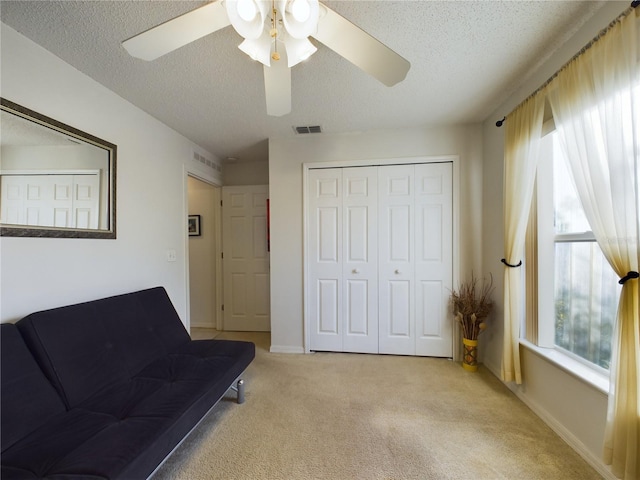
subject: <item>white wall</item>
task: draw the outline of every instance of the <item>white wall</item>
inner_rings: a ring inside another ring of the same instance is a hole
[[[461,228],[460,237],[460,263],[462,276],[468,275],[471,270],[480,271],[480,249],[482,202],[482,142],[480,125],[472,125],[432,129],[410,129],[347,135],[323,135],[305,137],[270,139],[269,150],[269,184],[271,203],[271,333],[272,351],[303,352],[303,228],[302,163],[385,159],[424,156],[458,155],[460,159]]]
[[[160,285],[165,286],[181,318],[186,322],[187,315],[185,250],[186,242],[186,172],[194,168],[193,151],[199,147],[7,26],[1,24],[1,47],[0,96],[117,145],[117,240],[19,238],[1,237],[0,245],[0,322],[14,321],[34,311]],[[167,249],[176,249],[177,261],[167,263]]]
[[[99,169],[105,171],[108,167],[108,154],[106,150],[86,145],[71,145],[69,146],[7,146],[0,148],[1,161],[0,165],[3,171],[12,170],[46,170],[69,169]]]
[[[496,282],[496,303],[495,322],[484,336],[484,362],[498,377],[500,372],[503,335],[503,266],[499,261],[504,255],[502,212],[504,205],[502,194],[503,171],[504,127],[498,129],[494,123],[510,112],[549,78],[615,18],[628,7],[629,2],[608,2],[600,12],[574,35],[563,47],[550,57],[523,87],[487,118],[483,125],[484,161],[482,236],[483,271],[485,275],[492,273]],[[602,445],[606,415],[606,394],[580,380],[531,351],[521,347],[523,370],[523,382],[521,386],[510,385],[519,397],[535,411],[602,474],[613,478],[601,461]]]
[[[224,181],[225,186],[264,185],[268,184],[269,178],[269,165],[267,161],[262,162],[248,162],[228,163],[224,165]]]

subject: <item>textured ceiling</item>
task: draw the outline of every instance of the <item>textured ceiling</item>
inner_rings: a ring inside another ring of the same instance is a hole
[[[480,122],[522,84],[541,62],[560,46],[606,2],[572,1],[325,1],[327,5],[411,61],[411,68],[405,81],[389,89],[319,43],[316,55],[292,69],[292,113],[279,118],[266,116],[262,67],[236,48],[242,39],[230,26],[150,62],[133,58],[120,46],[122,41],[207,2],[185,1],[0,1],[0,19],[5,23],[220,158],[237,157],[241,162],[267,160],[267,137],[294,136],[293,125],[321,125],[324,133],[335,133]],[[629,2],[621,2],[621,12]]]
[[[3,147],[8,146],[70,146],[74,144],[68,137],[52,129],[44,128],[33,123],[20,118],[15,115],[2,111],[0,114],[0,123],[2,127],[0,133],[1,143]]]

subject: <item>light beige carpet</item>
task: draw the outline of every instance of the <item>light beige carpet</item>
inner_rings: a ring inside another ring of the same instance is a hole
[[[256,343],[258,354],[244,376],[247,384],[245,404],[237,405],[229,393],[157,472],[153,480],[176,479],[193,480],[232,479],[364,479],[368,480],[441,479],[574,479],[587,480],[601,477],[487,370],[469,374],[451,360],[430,358],[328,353],[305,355],[273,354],[268,352],[269,334],[220,333],[217,338],[246,339]]]

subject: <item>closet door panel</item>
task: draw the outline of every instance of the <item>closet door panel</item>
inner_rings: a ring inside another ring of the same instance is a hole
[[[417,329],[419,339],[425,338],[442,337],[442,322],[432,320],[442,318],[443,312],[442,296],[443,288],[443,282],[439,281],[422,281],[418,282],[418,287],[419,291],[417,295],[418,299],[417,305],[418,313],[417,318],[419,322]]]
[[[308,181],[308,220],[309,224],[308,239],[309,252],[308,257],[309,278],[308,297],[309,304],[307,312],[310,318],[308,322],[310,346],[310,350],[342,351],[343,318],[342,239],[342,173],[340,169],[310,170]]]
[[[317,222],[316,231],[318,248],[316,260],[318,264],[327,266],[330,268],[336,266],[339,260],[338,253],[340,244],[339,239],[339,221],[340,215],[339,208],[335,206],[329,207],[317,207]]]
[[[338,313],[339,309],[338,302],[339,295],[338,288],[338,281],[330,279],[319,279],[317,282],[317,309],[316,313],[318,320],[318,333],[328,335],[339,335],[339,317]]]
[[[416,355],[451,357],[453,352],[452,329],[452,321],[447,307],[452,284],[452,163],[446,163],[415,165],[416,253],[415,263],[416,315]]]
[[[413,329],[411,323],[412,318],[411,305],[411,281],[392,281],[387,282],[388,290],[387,295],[389,299],[389,308],[386,314],[389,320],[389,336],[395,339],[410,339]],[[408,353],[406,352],[397,352],[400,353]]]
[[[343,316],[345,324],[343,335],[343,345],[344,351],[364,353],[378,353],[378,313],[377,290],[378,249],[377,240],[377,167],[343,168],[343,218],[344,226],[343,245],[344,259],[342,269],[344,283],[343,300]]]
[[[404,166],[383,166],[378,168],[379,255],[379,353],[415,355],[415,299],[413,283],[414,279],[414,239],[415,233],[414,210],[414,165]]]
[[[387,215],[386,222],[389,229],[382,234],[388,237],[388,253],[387,257],[390,262],[405,263],[410,262],[411,258],[411,237],[412,223],[411,219],[412,205],[408,203],[403,205],[393,205],[387,207]]]
[[[370,286],[368,280],[349,280],[345,282],[346,288],[346,304],[347,310],[346,314],[347,322],[347,327],[345,333],[348,336],[367,336],[370,332],[369,322],[370,312],[369,297],[370,299],[369,290]]]

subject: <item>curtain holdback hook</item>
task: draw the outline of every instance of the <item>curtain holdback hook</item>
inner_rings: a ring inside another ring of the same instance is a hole
[[[505,258],[502,258],[501,261],[504,264],[509,267],[513,268],[517,268],[521,266],[522,264],[522,260],[520,260],[518,264],[515,265],[511,264],[508,263]]]
[[[625,276],[620,279],[618,283],[622,285],[623,285],[629,280],[636,279],[640,277],[640,273],[633,271],[629,271]]]

